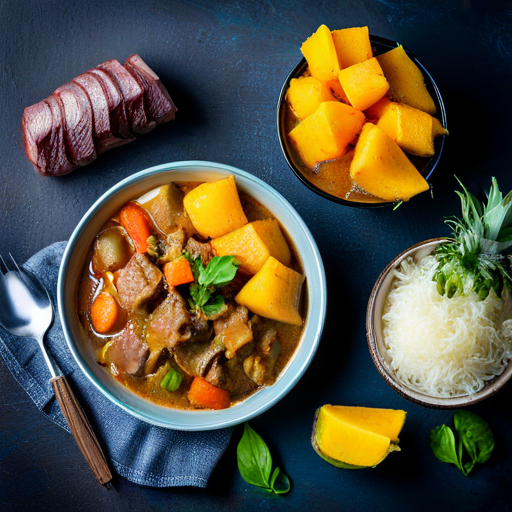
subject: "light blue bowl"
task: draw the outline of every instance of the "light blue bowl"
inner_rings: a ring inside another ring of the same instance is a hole
[[[275,404],[291,390],[305,372],[315,353],[322,333],[326,310],[326,282],[323,264],[316,244],[307,226],[286,199],[264,182],[248,173],[227,165],[200,161],[186,161],[159,165],[137,173],[120,182],[100,197],[84,216],[70,237],[60,268],[58,284],[58,307],[66,341],[78,365],[99,391],[114,403],[140,420],[163,427],[179,430],[206,430],[222,428],[238,424],[261,414]],[[126,202],[150,190],[173,181],[213,181],[224,178],[233,173],[239,189],[251,195],[274,214],[295,244],[305,272],[308,295],[308,305],[305,327],[299,345],[291,359],[273,386],[263,388],[244,401],[228,409],[217,411],[182,411],[157,405],[136,395],[120,384],[106,371],[96,363],[93,352],[89,347],[77,314],[77,304],[78,290],[83,267],[96,234],[109,218]]]

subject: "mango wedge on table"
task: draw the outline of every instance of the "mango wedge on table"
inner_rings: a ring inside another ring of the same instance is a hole
[[[391,451],[400,451],[398,437],[406,418],[406,412],[401,410],[325,405],[316,411],[313,428],[312,441],[313,447],[322,458],[337,467],[349,469],[358,469],[374,467],[384,460]]]
[[[363,62],[355,64],[347,68],[343,69],[339,72],[339,81],[352,106],[359,110],[366,110],[378,101],[386,94],[390,87],[376,58],[372,58]]]
[[[422,111],[400,103],[393,102],[386,107],[379,120],[377,126],[390,136],[405,151],[411,154],[422,157],[430,157],[435,154],[434,145],[434,118],[428,114]]]
[[[289,87],[286,95],[286,99],[298,119],[302,120],[314,113],[322,102],[327,101],[335,101],[336,99],[331,92],[328,83],[321,82],[312,77],[301,77],[297,79],[291,79]]]
[[[332,36],[340,67],[342,69],[364,61],[373,57],[373,53],[369,36],[369,31],[367,26],[363,27],[355,27],[332,31]]]
[[[419,193],[429,189],[429,185],[410,161],[396,142],[377,126],[370,123],[366,123],[357,142],[353,160],[350,167],[350,174],[355,183],[371,194],[387,201],[407,200]]]
[[[274,258],[270,256],[258,272],[248,281],[235,298],[236,302],[246,307],[255,314],[268,318],[296,325],[302,325],[302,319],[298,310],[304,276],[287,267]]]
[[[312,169],[317,162],[341,157],[347,151],[347,147],[361,130],[365,121],[365,117],[363,113],[343,103],[330,101],[321,103],[317,110],[298,125],[289,133],[289,137],[296,145],[305,163]]]
[[[422,73],[416,65],[408,56],[402,46],[398,47],[377,57],[379,63],[390,86],[390,92],[394,99],[400,102],[423,111],[433,116],[436,112],[436,106],[426,87]]]
[[[225,179],[209,183],[204,183],[193,189],[183,198],[184,207],[194,227],[200,235],[206,238],[210,237],[215,238],[226,234],[248,223],[240,201],[234,177],[232,175]]]
[[[331,32],[327,26],[321,25],[316,32],[303,43],[301,47],[301,51],[308,62],[309,70],[312,76],[321,81],[324,82],[338,78],[338,74],[340,69],[338,59]]]

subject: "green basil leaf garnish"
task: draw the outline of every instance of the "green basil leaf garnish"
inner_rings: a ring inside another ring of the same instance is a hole
[[[282,494],[290,491],[290,482],[287,476],[281,472],[279,468],[275,468],[271,479],[272,463],[272,458],[269,450],[266,444],[260,436],[250,427],[248,423],[245,423],[242,437],[237,447],[237,460],[240,473],[243,479],[250,484],[276,494]]]
[[[458,437],[457,443],[452,429],[444,425],[437,427],[431,431],[430,440],[432,449],[436,457],[443,462],[455,464],[462,472],[467,477],[477,463],[483,463],[488,460],[494,448],[494,437],[487,423],[479,416],[474,413],[467,411],[456,411],[454,414],[454,424]]]

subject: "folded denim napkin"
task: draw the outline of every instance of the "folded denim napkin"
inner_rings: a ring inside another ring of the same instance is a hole
[[[225,451],[231,436],[231,429],[200,432],[175,431],[150,425],[134,418],[112,403],[98,391],[80,370],[67,346],[56,307],[56,296],[58,272],[66,242],[58,242],[42,250],[29,259],[24,266],[38,277],[50,293],[56,313],[52,326],[45,338],[47,348],[68,380],[84,410],[92,427],[104,449],[111,466],[122,476],[138,484],[157,487],[186,486],[206,487],[210,474]],[[0,352],[10,371],[41,411],[57,424],[69,432],[69,428],[59,408],[49,380],[51,376],[36,341],[23,342],[2,329],[0,333]]]

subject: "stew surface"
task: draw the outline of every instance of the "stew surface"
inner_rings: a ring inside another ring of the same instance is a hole
[[[98,233],[83,271],[79,292],[78,313],[88,341],[98,363],[122,384],[138,395],[161,405],[181,409],[210,408],[217,409],[227,407],[245,399],[262,387],[272,385],[292,356],[301,337],[303,325],[293,325],[257,315],[235,301],[235,296],[253,276],[241,267],[236,268],[237,260],[216,257],[210,241],[200,236],[188,216],[183,203],[184,195],[201,184],[196,182],[178,182],[161,187],[124,206]],[[229,282],[207,288],[209,293],[214,290],[209,302],[213,307],[201,309],[197,307],[197,290],[204,291],[198,283],[197,267],[210,271],[213,258],[235,273]],[[275,218],[265,207],[245,193],[239,193],[240,201],[248,222]],[[299,274],[303,273],[297,253],[285,231],[280,229],[290,249],[291,263],[287,266]],[[307,297],[304,285],[298,310],[304,319]],[[212,402],[200,400],[206,395],[211,396]]]

